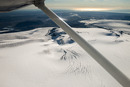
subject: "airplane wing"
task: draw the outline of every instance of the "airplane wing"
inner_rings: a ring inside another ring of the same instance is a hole
[[[0,0],[0,12],[6,12],[14,10],[22,7],[25,6],[32,4],[34,0]]]

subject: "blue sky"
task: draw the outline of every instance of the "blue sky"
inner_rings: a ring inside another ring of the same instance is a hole
[[[47,6],[53,9],[78,9],[76,10],[85,9],[104,9],[108,10],[123,9],[130,9],[130,0],[47,0],[45,1]],[[29,8],[27,9],[31,8],[35,8],[32,6],[26,8]]]

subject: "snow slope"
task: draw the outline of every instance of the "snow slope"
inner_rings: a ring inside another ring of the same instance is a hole
[[[47,27],[49,28],[38,28],[33,30],[22,32],[3,34],[0,35],[0,87],[123,87],[112,77],[94,60],[79,46],[66,34],[59,28]],[[109,60],[125,74],[130,78],[130,37],[129,35],[124,33],[120,35],[117,32],[100,28],[75,28],[74,30],[90,43],[93,46],[103,54]]]
[[[93,25],[93,26],[105,29],[109,30],[118,31],[123,31],[125,33],[130,35],[130,21],[124,20],[110,20],[106,19],[98,20],[93,19],[89,20],[83,20],[79,22],[84,23],[87,25]]]

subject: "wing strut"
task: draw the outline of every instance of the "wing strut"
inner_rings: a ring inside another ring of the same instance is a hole
[[[130,79],[126,76],[117,68],[108,60],[94,48],[86,41],[74,31],[73,31],[71,27],[59,17],[52,11],[45,6],[44,1],[45,0],[41,1],[43,0],[36,0],[34,3],[35,7],[36,6],[44,12],[45,12],[47,16],[48,16],[60,27],[71,37],[83,48],[86,52],[100,64],[107,72],[111,75],[124,87],[130,87]]]

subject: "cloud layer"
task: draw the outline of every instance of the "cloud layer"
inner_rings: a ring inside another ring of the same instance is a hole
[[[60,8],[58,7],[63,8],[82,8],[80,7],[89,8],[104,8],[119,9],[130,9],[130,5],[129,7],[130,1],[128,0],[46,0],[47,5],[53,8]]]

